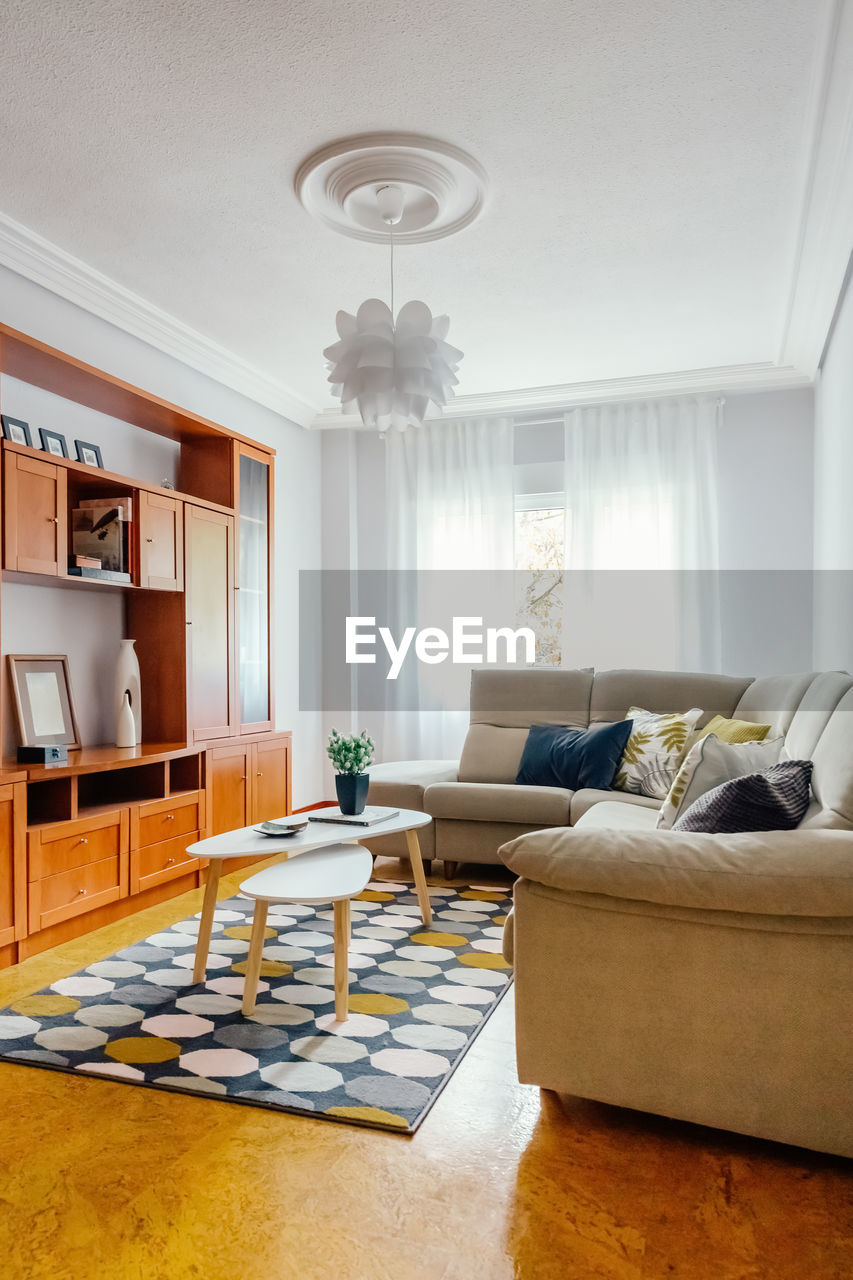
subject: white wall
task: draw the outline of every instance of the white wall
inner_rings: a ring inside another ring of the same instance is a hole
[[[277,728],[293,730],[293,785],[295,806],[307,805],[323,795],[322,733],[319,715],[299,711],[297,602],[299,569],[321,567],[321,446],[318,437],[9,270],[0,267],[0,318],[11,326],[177,404],[276,449],[275,558],[275,647]],[[93,600],[96,594],[90,591],[65,607],[63,601],[72,591],[50,592],[17,584],[4,584],[4,618],[4,648],[24,640],[35,630],[50,636],[50,651],[66,652],[58,640],[63,633],[73,649],[81,633],[80,611],[90,608],[97,631],[103,632],[105,650],[118,651],[120,609]],[[115,422],[50,397],[48,402],[8,380],[2,388],[3,411],[27,418],[34,425],[46,425],[72,438],[83,429],[102,430],[107,441],[104,463],[122,473],[116,459],[128,442]],[[81,710],[89,689],[85,675],[75,676],[75,694]],[[98,734],[100,721],[87,713],[87,733]],[[157,470],[164,457],[146,450],[147,462]],[[42,422],[40,417],[48,406],[53,420]],[[26,410],[17,415],[12,405]],[[21,601],[20,592],[32,592]]]
[[[837,313],[835,325],[822,365],[816,389],[814,498],[815,502],[814,549],[818,598],[815,629],[815,657],[820,666],[853,671],[853,494],[850,487],[853,476],[853,288],[848,284]]]

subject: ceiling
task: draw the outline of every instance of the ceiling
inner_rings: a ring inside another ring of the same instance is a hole
[[[429,134],[465,148],[484,166],[490,183],[480,219],[451,239],[403,248],[397,254],[397,300],[415,296],[452,317],[449,340],[464,350],[459,392],[468,395],[780,361],[794,288],[825,67],[829,0],[620,0],[606,4],[568,0],[438,0],[422,7],[405,0],[62,0],[7,0],[0,58],[4,103],[0,141],[0,212],[175,318],[292,393],[302,421],[331,403],[321,351],[335,339],[335,312],[387,291],[388,262],[385,248],[338,236],[309,217],[293,193],[294,172],[310,151],[348,134],[394,129]]]

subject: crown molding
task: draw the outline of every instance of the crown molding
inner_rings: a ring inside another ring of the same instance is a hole
[[[227,349],[9,217],[0,212],[0,264],[42,286],[201,373],[304,427],[310,426],[318,409],[280,381],[267,375]]]
[[[804,158],[800,201],[789,292],[783,320],[778,362],[802,369],[813,377],[819,366],[853,248],[853,6],[842,0],[824,0],[821,28],[815,50],[809,108],[806,116]]]
[[[579,405],[653,399],[667,396],[748,393],[806,388],[812,385],[813,377],[791,366],[781,366],[766,362],[567,384],[471,395],[456,396],[443,415],[436,415],[436,419],[455,420],[468,417],[555,413]],[[364,428],[358,415],[346,415],[335,409],[327,409],[318,414],[312,424],[313,429],[353,428],[371,430],[376,428]]]

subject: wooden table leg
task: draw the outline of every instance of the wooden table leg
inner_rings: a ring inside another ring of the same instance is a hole
[[[335,1014],[336,1021],[346,1021],[348,1016],[349,970],[348,956],[350,937],[350,899],[346,898],[334,902],[334,970]]]
[[[243,1016],[249,1016],[254,1012],[256,1001],[258,982],[262,961],[267,919],[268,903],[262,899],[257,899],[255,903],[249,952],[243,990],[242,1009]]]
[[[204,981],[212,926],[216,903],[221,870],[222,860],[217,858],[209,862],[196,948],[193,976],[193,981],[197,984]]]
[[[416,829],[409,829],[405,832],[409,857],[413,872],[418,900],[420,905],[423,923],[428,926],[432,921],[432,913],[418,837]]]

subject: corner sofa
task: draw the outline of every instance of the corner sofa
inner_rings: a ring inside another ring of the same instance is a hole
[[[518,1074],[520,1081],[583,1097],[845,1156],[853,1156],[853,1039],[849,1027],[853,996],[853,679],[845,673],[824,672],[751,680],[651,672],[533,672],[475,672],[472,691],[472,723],[455,783],[425,780],[421,805],[435,816],[437,857],[503,861],[518,876],[503,949],[515,970]],[[532,719],[578,724],[585,705],[571,700],[589,688],[587,723],[621,718],[631,703],[662,712],[702,706],[704,724],[713,713],[772,725],[771,735],[784,735],[783,757],[813,760],[812,803],[800,827],[793,831],[715,835],[656,830],[658,802],[617,793],[568,793],[521,812],[503,797]],[[547,819],[538,831],[521,831],[534,816]],[[516,831],[497,851],[492,844],[502,831]]]
[[[789,702],[801,695],[813,677],[809,675],[760,681],[709,674],[635,670],[595,672],[591,669],[512,668],[472,670],[470,723],[460,760],[409,761],[372,766],[367,803],[424,810],[434,821],[419,834],[424,859],[441,858],[452,872],[458,862],[501,864],[500,846],[529,831],[573,825],[589,810],[603,801],[656,813],[661,801],[620,791],[579,790],[514,784],[524,746],[531,724],[563,724],[580,728],[624,719],[631,704],[662,713],[702,707],[701,727],[716,715],[756,720],[756,709],[768,702],[780,703],[775,725],[783,724]],[[374,852],[405,858],[407,846],[401,837],[372,837],[368,843]]]

